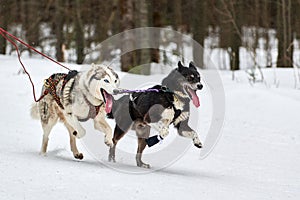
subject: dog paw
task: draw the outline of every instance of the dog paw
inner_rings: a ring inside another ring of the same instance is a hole
[[[198,148],[202,148],[202,144],[198,137],[193,139],[194,145]]]
[[[45,152],[40,152],[39,155],[45,157],[47,156],[47,153]]]
[[[201,143],[199,144],[194,143],[194,145],[198,148],[202,148],[202,144]]]
[[[150,168],[150,164],[148,164],[141,162],[142,163],[137,163],[137,166],[142,168],[146,168],[149,169]]]
[[[165,127],[165,126],[162,121],[159,121],[159,122],[151,124],[151,127],[158,131],[159,131]]]
[[[116,161],[114,156],[109,155],[108,160],[110,162],[111,162],[115,163]]]
[[[113,143],[112,138],[108,138],[106,136],[104,142],[107,146],[112,147],[113,147],[114,144]]]
[[[81,160],[84,158],[83,154],[81,153],[76,153],[78,154],[74,154],[74,158]]]

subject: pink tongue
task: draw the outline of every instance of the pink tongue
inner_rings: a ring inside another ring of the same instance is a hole
[[[104,91],[105,99],[106,100],[105,109],[106,113],[110,113],[112,109],[112,105],[113,103],[112,99],[112,95],[111,95]]]
[[[195,106],[196,107],[198,108],[200,105],[200,101],[195,91],[188,89],[189,93],[191,94],[193,103]]]

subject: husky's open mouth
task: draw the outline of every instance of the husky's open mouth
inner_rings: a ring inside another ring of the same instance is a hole
[[[112,95],[107,92],[107,91],[102,88],[100,89],[105,105],[105,109],[106,113],[110,113],[112,109],[113,99]]]
[[[186,85],[185,84],[184,88],[186,92],[189,96],[190,99],[192,100],[195,107],[199,107],[200,106],[200,102],[199,97],[198,97],[196,92],[197,90],[192,89],[190,86]]]

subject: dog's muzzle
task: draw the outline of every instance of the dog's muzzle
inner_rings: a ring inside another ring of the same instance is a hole
[[[203,85],[202,84],[198,84],[197,87],[200,91],[201,90],[203,89]]]
[[[121,89],[114,89],[113,91],[113,95],[116,95],[121,93]]]

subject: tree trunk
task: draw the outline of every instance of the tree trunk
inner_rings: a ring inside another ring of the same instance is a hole
[[[56,57],[57,61],[61,62],[65,62],[63,53],[62,48],[62,47],[64,43],[64,34],[63,30],[64,20],[63,3],[64,2],[60,0],[56,0],[55,3],[55,18],[54,16],[55,24],[54,29],[57,41],[55,46],[56,50]]]
[[[40,1],[36,1],[30,0],[32,1],[26,1],[26,15],[25,19],[26,31],[26,37],[29,44],[35,47],[39,45],[39,40],[40,34],[39,29],[39,25],[42,18],[41,17],[42,15],[39,10],[39,6],[41,3]]]
[[[292,24],[294,25],[293,28],[293,34],[295,34],[295,38],[298,39],[300,38],[300,11],[299,13],[300,5],[300,0],[296,1],[298,2],[293,1],[292,8],[291,14],[292,13],[293,13],[292,16]]]
[[[288,60],[287,58],[288,62],[288,64],[291,68],[293,65],[293,52],[292,43],[293,45],[292,29],[291,16],[292,10],[291,8],[292,4],[291,0],[286,1],[288,2],[287,11],[287,28],[288,38],[287,36],[288,43],[287,52]],[[294,23],[293,25],[295,25]]]
[[[242,21],[241,17],[243,13],[243,7],[242,9],[241,5],[237,4],[236,6],[232,6],[232,17],[233,21],[231,25],[231,32],[232,34],[231,39],[231,43],[230,47],[232,47],[233,58],[234,58],[231,62],[231,68],[232,70],[236,70],[240,69],[239,65],[240,57],[239,53],[239,49],[241,46],[242,34],[241,36]]]
[[[127,72],[132,68],[134,67],[135,61],[135,52],[125,52],[129,49],[134,49],[134,36],[133,34],[128,32],[124,32],[123,37],[123,41],[121,45],[121,70]],[[134,9],[134,5],[133,0],[120,0],[121,12],[121,25],[122,31],[125,31],[134,28],[134,19],[133,15]]]
[[[174,18],[176,30],[179,32],[181,32],[182,19],[181,10],[181,0],[174,0]],[[183,59],[184,59],[184,56],[182,50],[183,46],[182,42],[182,38],[181,35],[176,35],[176,41],[175,41],[177,45],[176,46],[175,54]]]
[[[196,64],[198,66],[201,68],[205,68],[203,60],[204,59],[203,54],[204,43],[204,39],[206,35],[207,24],[206,13],[207,4],[206,0],[201,1],[197,0],[193,0],[193,8],[194,8],[191,13],[193,15],[192,20],[192,25],[193,39],[200,45],[193,45],[193,60]],[[202,16],[198,16],[200,12]]]
[[[6,30],[8,29],[8,24],[10,20],[10,16],[9,11],[10,10],[9,6],[9,2],[4,0],[5,1],[1,1],[0,12],[1,13],[0,18],[0,27],[1,27]],[[0,54],[6,54],[6,50],[7,42],[0,34]]]
[[[78,64],[82,64],[84,60],[85,55],[84,54],[84,29],[81,16],[81,9],[80,11],[81,6],[81,2],[80,0],[76,0],[76,6],[75,13],[76,11],[75,29],[75,34],[76,50],[77,58],[76,63]]]
[[[162,21],[161,10],[161,5],[159,1],[158,2],[151,4],[152,8],[152,26],[155,27],[161,27],[162,25]],[[158,48],[156,49],[151,49],[151,61],[157,63],[161,62],[160,61],[160,52]],[[160,37],[157,32],[153,32],[155,33],[152,33],[152,37],[150,37],[154,40],[150,41],[155,45],[153,46],[159,47],[160,39]]]
[[[231,39],[232,55],[231,66],[231,70],[238,70],[239,68],[239,48],[241,45],[241,39],[238,34],[234,33],[233,34]]]
[[[290,49],[289,51],[292,40],[291,33],[288,31],[291,31],[290,16],[291,9],[290,8],[291,1],[282,0],[280,4],[278,2],[278,13],[277,20],[278,26],[277,24],[278,41],[279,39],[278,55],[277,66],[280,67],[291,67],[292,65],[291,60],[292,62],[292,52]]]
[[[136,11],[138,14],[138,18],[140,19],[137,19],[139,27],[149,27],[148,12],[147,0],[137,0],[136,3]],[[138,53],[139,58],[137,58],[139,64],[142,64],[143,66],[139,71],[140,74],[149,75],[150,73],[150,49],[148,48],[144,48],[139,50]],[[151,34],[147,31],[143,31],[143,36],[140,37],[143,38],[140,45],[145,47],[149,46],[149,45],[148,41],[151,42],[153,41],[150,41],[149,40],[149,34]]]

